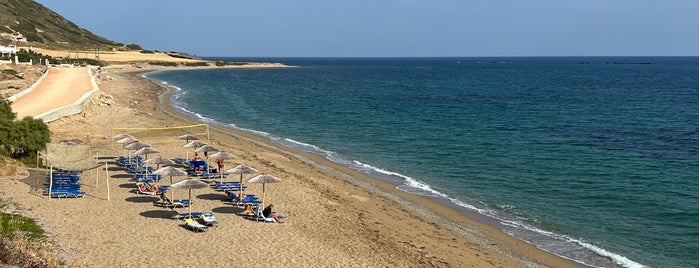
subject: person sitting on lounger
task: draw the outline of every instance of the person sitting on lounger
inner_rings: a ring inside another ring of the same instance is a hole
[[[280,223],[284,222],[281,219],[281,217],[278,217],[275,212],[272,211],[273,207],[273,204],[271,204],[269,205],[263,209],[262,213],[265,218],[273,218],[276,222]]]
[[[194,152],[194,154],[193,159],[196,160],[201,160],[201,158],[198,153],[199,152]]]
[[[244,211],[241,213],[251,215],[256,215],[257,213],[254,209],[252,205],[249,204],[245,204],[244,207]]]

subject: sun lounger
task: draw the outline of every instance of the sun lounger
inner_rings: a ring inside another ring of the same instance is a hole
[[[80,198],[84,197],[86,193],[75,189],[60,189],[56,190],[52,190],[51,193],[51,198]],[[48,195],[49,193],[44,191],[44,195]]]
[[[223,173],[223,175],[221,175],[221,173],[212,172],[214,173],[204,173],[199,175],[200,177],[207,178],[222,178],[220,177],[226,178],[231,174],[227,173]]]
[[[212,226],[218,224],[217,220],[212,212],[194,212],[190,213],[181,213],[177,215],[174,216],[175,219],[185,219],[189,218],[198,219],[202,223],[208,226]]]
[[[243,199],[239,200],[237,204],[240,205],[258,205],[262,203],[257,196],[256,196],[252,194],[247,194]]]
[[[155,169],[152,167],[146,167],[141,166],[137,167],[129,167],[128,170],[131,173],[152,173]]]
[[[190,212],[192,213],[186,212],[188,213],[181,213],[174,216],[172,217],[175,219],[180,219],[182,220],[188,218],[195,218],[195,219],[200,217],[205,213],[203,212]]]
[[[208,228],[207,226],[200,223],[191,218],[186,218],[184,224],[186,228],[195,232],[203,232],[208,230]]]
[[[134,174],[134,179],[139,180],[137,181],[144,182],[150,180],[156,181],[160,181],[162,178],[162,176],[160,175],[155,174],[151,174],[137,173],[139,174]]]
[[[161,192],[157,191],[153,191],[149,190],[145,184],[141,182],[137,182],[139,183],[136,183],[137,187],[134,191],[137,193],[149,195],[156,196]]]
[[[204,224],[208,226],[212,226],[218,224],[218,222],[216,218],[214,216],[212,212],[203,212],[199,217],[200,221]]]
[[[259,205],[254,205],[256,206],[251,206],[246,209],[245,213],[248,213],[245,215],[249,217],[252,219],[258,221],[274,223],[276,222],[278,223],[282,223],[283,216],[281,216],[277,215],[275,219],[275,217],[264,217],[263,212],[260,208],[259,210]]]
[[[172,208],[183,207],[189,207],[192,203],[190,200],[186,199],[177,199],[173,200],[171,199],[163,192],[160,196],[162,199],[162,205],[166,207]]]

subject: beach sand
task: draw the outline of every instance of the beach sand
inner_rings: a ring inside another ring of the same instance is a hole
[[[115,100],[109,103],[95,99],[82,113],[50,122],[53,142],[78,139],[92,147],[102,160],[109,162],[109,180],[103,168],[84,172],[81,181],[87,196],[81,199],[48,199],[41,195],[40,185],[46,174],[44,169],[21,170],[17,176],[0,178],[0,198],[12,200],[20,205],[19,212],[37,220],[57,243],[56,247],[70,266],[104,267],[143,266],[185,266],[216,267],[241,265],[254,267],[271,266],[304,267],[577,267],[576,263],[555,256],[509,236],[499,230],[469,218],[452,209],[426,198],[401,192],[392,185],[381,182],[312,154],[292,150],[247,133],[211,126],[211,145],[234,154],[239,158],[226,161],[226,170],[240,163],[252,166],[264,173],[281,178],[283,182],[266,185],[265,203],[274,203],[276,212],[286,218],[284,224],[255,222],[238,215],[243,209],[224,201],[225,195],[210,188],[193,190],[193,211],[213,211],[220,223],[206,232],[194,233],[182,227],[182,222],[171,218],[176,212],[183,213],[188,209],[173,210],[153,205],[160,198],[132,193],[135,183],[124,169],[114,165],[114,157],[124,154],[122,148],[110,138],[117,133],[130,133],[150,144],[168,158],[185,156],[184,141],[174,139],[181,134],[192,133],[206,140],[203,128],[160,131],[111,131],[116,127],[168,127],[201,123],[176,113],[167,105],[168,95],[164,88],[139,76],[152,69],[125,66],[103,68],[103,75],[111,78],[99,82],[101,92],[97,98]],[[247,191],[261,196],[261,185],[249,183]],[[174,198],[188,198],[184,189],[173,192]],[[229,180],[238,180],[238,176],[232,176]]]

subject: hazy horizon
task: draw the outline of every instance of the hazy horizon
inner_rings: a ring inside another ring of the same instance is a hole
[[[114,41],[128,44],[135,43],[149,50],[178,51],[204,57],[526,57],[549,56],[553,57],[576,56],[699,56],[699,35],[695,34],[699,24],[694,11],[699,10],[699,2],[684,0],[670,2],[654,0],[641,2],[628,0],[610,1],[599,0],[583,1],[468,1],[446,0],[432,1],[406,0],[336,2],[298,1],[290,2],[282,1],[248,2],[203,0],[195,5],[181,0],[163,2],[123,0],[118,3],[82,0],[62,1],[38,0],[42,4],[83,28]]]

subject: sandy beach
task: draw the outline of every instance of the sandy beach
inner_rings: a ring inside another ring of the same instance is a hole
[[[266,203],[274,203],[276,212],[286,218],[284,224],[255,222],[239,215],[243,209],[226,201],[226,195],[211,188],[193,190],[193,211],[213,211],[220,224],[202,233],[195,233],[182,227],[183,222],[171,216],[188,211],[182,207],[174,210],[154,205],[160,198],[130,192],[136,187],[131,174],[114,164],[116,156],[123,155],[122,146],[113,142],[112,135],[119,133],[129,133],[150,144],[166,158],[183,157],[187,151],[175,137],[189,133],[206,140],[205,128],[152,131],[133,130],[113,132],[113,128],[149,128],[191,125],[201,123],[175,112],[168,104],[169,94],[165,88],[140,76],[163,68],[125,65],[102,68],[103,79],[98,82],[100,91],[82,113],[49,122],[54,144],[64,140],[78,140],[87,145],[108,165],[108,173],[102,168],[87,171],[82,174],[82,190],[88,193],[83,199],[48,199],[40,193],[46,173],[44,169],[29,169],[14,176],[0,178],[0,198],[12,200],[21,205],[17,212],[36,219],[56,242],[56,248],[69,265],[78,267],[167,266],[181,267],[188,266],[218,267],[240,265],[256,267],[267,266],[310,267],[578,267],[575,263],[548,253],[429,199],[399,191],[393,185],[372,179],[358,172],[336,164],[316,155],[293,150],[246,133],[210,125],[210,144],[236,155],[237,159],[226,161],[226,169],[242,164],[252,166],[261,172],[281,178],[283,182],[266,185]],[[261,195],[262,185],[248,184],[247,192]],[[186,192],[181,190],[174,193],[174,198],[187,198]],[[237,175],[226,180],[238,180]]]

